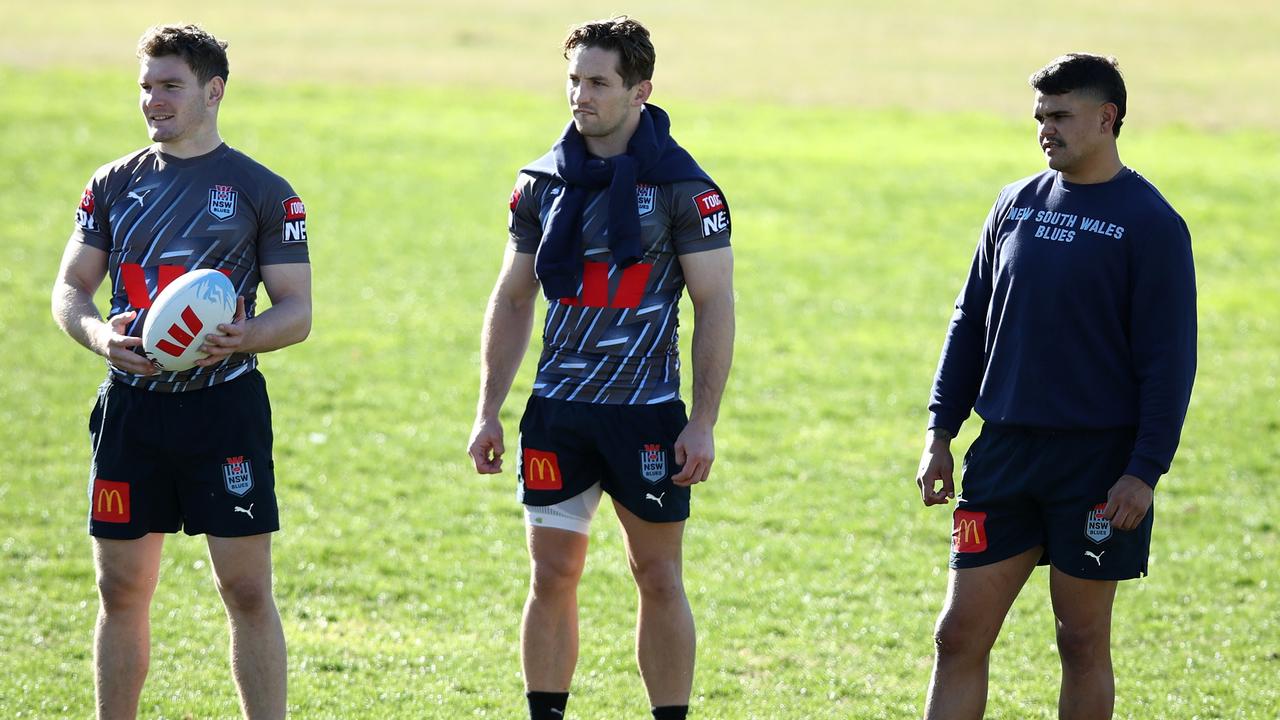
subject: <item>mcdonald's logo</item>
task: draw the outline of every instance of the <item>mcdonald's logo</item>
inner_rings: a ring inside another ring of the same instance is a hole
[[[94,521],[117,523],[130,523],[130,487],[128,483],[110,481],[98,478],[94,482],[91,495],[92,510],[90,515]]]
[[[952,542],[953,550],[958,553],[973,553],[986,551],[988,545],[985,529],[986,513],[956,509],[953,518],[954,523]]]
[[[563,490],[563,480],[560,470],[556,453],[548,451],[542,451],[530,449],[523,449],[523,482],[526,490]]]

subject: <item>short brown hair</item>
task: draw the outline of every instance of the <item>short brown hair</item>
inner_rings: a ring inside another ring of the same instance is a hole
[[[137,55],[140,59],[146,57],[180,56],[203,86],[215,77],[221,77],[225,82],[229,74],[229,65],[226,53],[227,43],[219,40],[196,24],[154,25],[145,31],[138,43]]]
[[[1045,95],[1059,95],[1078,90],[1095,95],[1105,102],[1115,104],[1117,108],[1117,116],[1113,126],[1113,135],[1118,137],[1127,109],[1127,90],[1116,58],[1086,53],[1069,53],[1055,59],[1028,78],[1032,88]]]
[[[639,22],[625,15],[609,19],[587,22],[572,28],[564,43],[564,56],[567,60],[570,52],[577,47],[592,47],[619,52],[620,57],[618,71],[627,87],[633,87],[641,81],[652,79],[655,62],[655,51],[651,41],[649,31]]]

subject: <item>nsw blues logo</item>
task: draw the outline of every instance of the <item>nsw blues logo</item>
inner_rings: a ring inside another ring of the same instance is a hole
[[[656,483],[664,479],[667,475],[666,453],[660,444],[645,444],[640,453],[641,476],[650,483]]]
[[[235,215],[237,204],[237,191],[230,185],[215,185],[210,188],[208,210],[213,216],[221,220],[226,220]]]
[[[1104,504],[1098,504],[1086,514],[1085,533],[1088,538],[1095,543],[1103,543],[1112,536],[1112,526],[1110,521],[1103,517]]]
[[[638,212],[638,216],[643,217],[653,212],[656,205],[656,195],[657,187],[653,185],[643,184],[636,185],[636,196]]]
[[[227,492],[240,497],[245,496],[253,487],[253,480],[249,460],[242,456],[227,457],[223,469],[224,482]]]

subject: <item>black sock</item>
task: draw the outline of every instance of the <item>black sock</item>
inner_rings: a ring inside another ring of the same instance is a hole
[[[652,707],[652,714],[655,720],[685,720],[688,712],[688,705],[673,705],[671,706]]]
[[[528,691],[526,695],[529,711],[530,720],[563,720],[569,694],[568,692],[550,692]]]

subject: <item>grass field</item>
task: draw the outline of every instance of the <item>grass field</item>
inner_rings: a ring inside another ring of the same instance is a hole
[[[700,630],[697,718],[897,718],[918,715],[930,663],[932,622],[943,597],[949,515],[923,509],[911,481],[923,436],[924,403],[948,315],[984,216],[1000,185],[1043,167],[1022,109],[1024,75],[1062,47],[1042,44],[990,60],[971,86],[971,104],[858,103],[851,89],[820,98],[823,82],[809,77],[795,93],[771,85],[762,102],[745,104],[732,86],[703,96],[687,84],[655,99],[673,114],[676,135],[724,185],[734,213],[740,333],[712,483],[698,488],[687,543],[686,579]],[[290,645],[292,716],[300,718],[520,717],[522,702],[516,639],[527,569],[512,476],[476,477],[463,454],[475,398],[478,325],[503,247],[506,201],[516,168],[545,149],[566,118],[553,80],[540,92],[495,80],[473,86],[432,75],[401,84],[399,54],[370,57],[338,27],[344,16],[325,3],[299,28],[335,42],[329,55],[305,59],[299,77],[284,83],[282,55],[260,39],[287,24],[274,15],[245,44],[246,65],[276,70],[234,76],[221,124],[227,140],[288,177],[308,204],[316,299],[315,331],[309,342],[262,359],[275,404],[277,470],[284,529],[276,538],[277,596]],[[1269,490],[1280,464],[1280,371],[1279,172],[1278,100],[1265,96],[1234,114],[1180,102],[1182,90],[1131,77],[1132,95],[1156,94],[1154,116],[1138,100],[1120,145],[1124,159],[1154,181],[1188,221],[1195,239],[1201,320],[1200,372],[1179,458],[1160,486],[1151,578],[1122,586],[1116,613],[1117,718],[1273,718],[1280,715],[1280,499]],[[0,38],[0,326],[15,342],[0,360],[0,718],[87,717],[92,707],[89,643],[96,604],[84,517],[88,409],[104,368],[57,331],[48,316],[48,291],[83,183],[98,165],[142,145],[129,52],[143,20],[104,15],[100,33],[124,44],[89,39],[84,12],[67,15],[78,42],[42,60],[49,32],[34,14],[17,14]],[[233,718],[236,704],[226,665],[225,629],[202,542],[182,536],[169,540],[153,614],[153,655],[142,718]],[[581,593],[583,643],[570,714],[582,718],[638,718],[647,707],[632,658],[633,596],[615,520],[601,512]],[[993,658],[990,718],[1053,718],[1058,676],[1044,572],[1039,570],[1014,608]],[[1248,54],[1278,21],[1259,4],[1212,23],[1186,4],[1162,20],[1170,37],[1200,27],[1241,33],[1221,54]],[[582,2],[559,17],[542,10],[523,19],[551,33],[501,31],[549,55],[568,21],[613,10]],[[1249,74],[1276,61],[1262,50],[1219,90],[1179,75],[1189,98],[1246,97]],[[524,367],[503,419],[512,433],[532,376]],[[402,4],[387,2],[351,19],[354,38]],[[455,38],[472,27],[446,7],[434,32]],[[730,23],[764,23],[764,5],[749,4]],[[250,15],[234,3],[202,17],[229,21]],[[1177,57],[1187,67],[1218,52],[1216,43]],[[675,4],[656,3],[654,14],[674,29]],[[796,10],[802,18],[847,11],[814,4]],[[1135,55],[1130,66],[1161,70],[1155,58]],[[1104,39],[1124,29],[1097,23],[1091,36]]]

